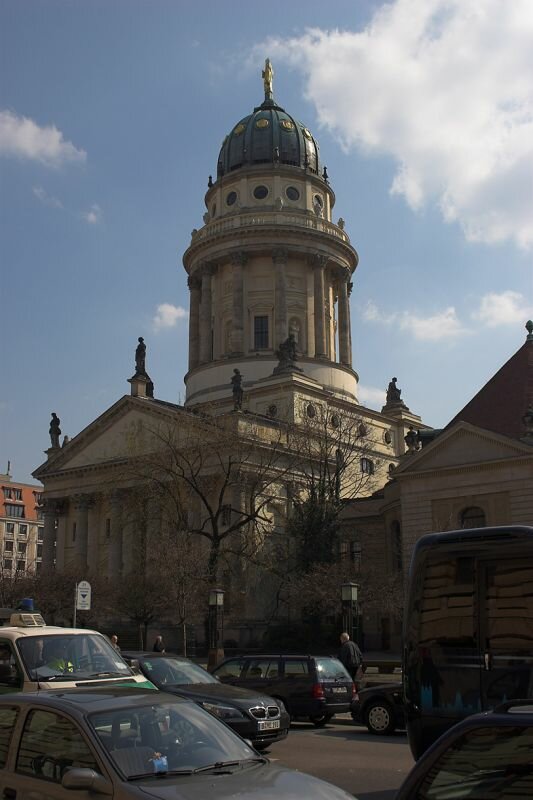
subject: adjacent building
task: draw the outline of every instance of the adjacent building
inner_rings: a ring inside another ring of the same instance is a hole
[[[44,530],[42,503],[43,487],[39,484],[26,484],[13,481],[8,469],[5,474],[0,474],[0,540],[2,573],[4,577],[11,577],[15,575],[34,574],[41,568]]]

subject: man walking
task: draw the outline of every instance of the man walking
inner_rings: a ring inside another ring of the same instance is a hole
[[[341,645],[339,653],[339,659],[345,667],[352,678],[355,681],[358,676],[358,671],[362,668],[363,658],[362,653],[357,644],[351,640],[347,632],[343,632],[340,637]]]

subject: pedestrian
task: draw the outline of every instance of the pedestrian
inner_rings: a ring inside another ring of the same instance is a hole
[[[348,632],[343,632],[340,636],[341,647],[339,653],[339,659],[345,667],[352,678],[352,681],[361,680],[363,676],[363,657],[360,649],[356,642],[350,640]]]
[[[118,637],[116,634],[112,634],[110,638],[110,641],[113,647],[116,651],[120,652],[120,648],[118,644]]]
[[[154,653],[155,652],[159,652],[164,653],[165,651],[165,646],[164,644],[162,635],[157,635],[156,638],[153,648]]]

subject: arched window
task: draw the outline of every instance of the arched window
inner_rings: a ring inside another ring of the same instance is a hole
[[[366,474],[373,475],[375,470],[374,463],[371,459],[365,458],[361,458],[361,471]]]
[[[460,513],[460,527],[464,529],[486,527],[486,520],[484,511],[479,507],[472,506],[465,509]]]

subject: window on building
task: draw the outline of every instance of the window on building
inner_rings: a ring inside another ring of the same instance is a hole
[[[223,526],[229,526],[231,522],[231,505],[223,505],[221,511],[221,521]]]
[[[75,542],[76,540],[76,535],[77,523],[75,522],[73,522],[72,527],[72,541]]]
[[[38,558],[42,558],[43,545],[42,544],[38,544],[36,550],[37,559]]]
[[[40,504],[42,501],[43,492],[34,492],[35,500],[36,504]]]
[[[24,505],[14,505],[5,503],[6,516],[10,517],[21,518],[25,518],[25,509]]]
[[[366,474],[374,474],[374,463],[371,459],[365,458],[361,458],[361,471]]]
[[[24,560],[17,560],[17,567],[16,567],[18,572],[25,572],[26,568],[26,561]]]
[[[5,541],[4,546],[4,551],[7,552],[11,552],[12,554],[14,547],[14,542],[12,541]]]
[[[461,512],[460,517],[460,524],[462,529],[486,527],[486,519],[484,511],[479,507],[468,507]]]
[[[18,488],[13,488],[12,491],[12,499],[13,499],[17,501],[21,501],[22,499],[22,490]]]
[[[403,554],[401,530],[400,523],[397,521],[393,521],[391,528],[391,564],[393,572],[401,572],[403,569]]]
[[[27,536],[28,532],[28,525],[26,524],[22,524],[22,522],[19,526],[18,532],[20,536]]]
[[[7,522],[6,524],[5,522],[5,531],[6,535],[13,536],[15,531],[15,524],[11,522]]]
[[[339,543],[339,556],[341,561],[345,562],[349,562],[354,565],[355,569],[359,570],[361,566],[361,553],[362,551],[360,542],[357,540],[346,540]]]
[[[39,520],[43,520],[44,518],[44,512],[42,508],[37,508],[36,511],[36,518]]]
[[[17,550],[19,554],[26,554],[27,547],[27,543],[25,542],[20,542],[20,540],[17,544]]]
[[[13,561],[9,558],[5,558],[3,564],[4,569],[10,571],[12,570]]]
[[[269,345],[268,316],[256,316],[254,319],[254,350],[268,349]]]
[[[44,530],[43,526],[39,526],[37,530],[37,540],[39,541],[43,541],[44,537]]]
[[[11,487],[3,487],[3,494],[5,499],[12,499],[12,491]]]

